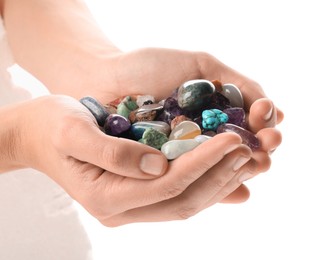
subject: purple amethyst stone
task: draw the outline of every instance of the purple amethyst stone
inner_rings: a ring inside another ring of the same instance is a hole
[[[122,116],[118,114],[110,114],[106,119],[105,125],[105,129],[106,133],[114,136],[118,136],[123,133],[127,131],[131,126],[131,125],[130,121],[123,116]]]
[[[246,123],[246,117],[244,109],[239,107],[235,107],[231,108],[227,108],[222,111],[228,115],[228,119],[227,123],[233,124],[239,126],[243,128],[247,128]]]
[[[217,128],[217,133],[233,132],[241,136],[243,143],[244,144],[248,146],[254,151],[254,150],[258,150],[260,147],[260,143],[258,138],[251,132],[245,129],[233,124],[226,123],[221,125]]]
[[[171,123],[171,122],[175,117],[183,114],[183,110],[180,108],[176,99],[172,97],[168,97],[164,102],[163,111],[160,115],[157,120],[165,122],[169,124]]]

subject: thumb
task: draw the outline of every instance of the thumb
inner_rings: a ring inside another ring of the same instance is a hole
[[[67,134],[66,142],[63,146],[67,150],[66,153],[78,160],[92,164],[119,175],[141,179],[147,179],[156,177],[162,175],[166,170],[168,163],[166,157],[158,150],[138,142],[122,138],[115,137],[104,134],[96,125],[87,122],[82,124],[74,131]]]

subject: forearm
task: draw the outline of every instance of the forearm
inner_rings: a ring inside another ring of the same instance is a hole
[[[0,130],[0,173],[7,171],[16,169],[24,167],[20,160],[20,155],[19,155],[22,151],[21,146],[22,148],[22,141],[23,137],[21,131],[20,124],[21,126],[21,106],[9,106],[5,108],[0,108],[1,127]]]
[[[3,14],[8,35],[10,45],[17,63],[43,82],[48,89],[54,93],[64,93],[74,96],[77,89],[86,87],[87,82],[82,81],[83,76],[91,73],[91,66],[95,66],[103,60],[107,56],[118,51],[118,50],[105,36],[96,23],[83,1],[75,0],[65,0],[61,1],[51,0],[12,0],[8,1],[4,1]]]

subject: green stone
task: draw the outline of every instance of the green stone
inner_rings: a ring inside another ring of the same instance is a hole
[[[144,131],[142,138],[140,142],[150,146],[159,150],[161,149],[162,145],[168,141],[168,137],[163,133],[159,131],[152,128],[149,128]]]
[[[132,98],[130,96],[126,96],[120,103],[117,107],[117,114],[121,115],[128,119],[129,117],[130,112],[136,110],[138,107],[136,103],[136,101],[132,100]]]
[[[180,108],[185,109],[190,111],[195,110],[201,109],[204,105],[210,102],[210,98],[213,94],[215,91],[215,86],[211,82],[207,80],[200,79],[198,80],[191,80],[186,82],[182,85],[179,87],[177,95],[178,104]]]

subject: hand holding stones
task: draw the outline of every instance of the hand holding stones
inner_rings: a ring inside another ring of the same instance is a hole
[[[153,147],[162,151],[169,160],[175,159],[183,153],[193,149],[200,143],[193,138],[203,135],[208,137],[225,132],[232,132],[236,133],[242,137],[243,143],[249,146],[253,150],[259,149],[259,141],[257,137],[246,128],[245,117],[245,112],[243,108],[244,101],[240,90],[233,84],[224,84],[219,87],[220,82],[215,81],[216,86],[210,81],[202,79],[198,79],[185,82],[175,90],[173,96],[166,99],[159,103],[154,103],[154,97],[148,96],[128,97],[124,97],[119,101],[115,101],[104,106],[95,101],[89,97],[81,99],[81,103],[88,107],[97,119],[97,121],[107,134],[111,135],[124,137],[135,140]],[[173,120],[177,120],[180,116],[186,118],[177,125],[170,131]],[[109,112],[110,105],[112,111],[116,111],[112,113]],[[142,107],[137,105],[142,103]],[[174,145],[176,149],[172,148]]]

